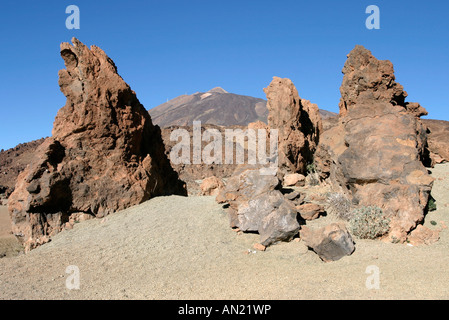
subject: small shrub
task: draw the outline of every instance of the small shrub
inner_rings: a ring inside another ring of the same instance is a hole
[[[313,163],[309,163],[306,167],[307,172],[308,174],[312,174],[316,172],[316,167],[314,163],[312,162]]]
[[[429,213],[431,211],[435,211],[437,208],[435,199],[432,197],[430,197],[428,203],[428,209]]]
[[[353,210],[352,217],[349,222],[351,232],[355,236],[362,239],[374,239],[378,238],[382,236],[389,231],[389,227],[390,219],[386,217],[381,209],[375,206],[369,206],[367,207],[363,207]]]
[[[352,218],[352,207],[351,202],[347,199],[345,195],[341,193],[334,192],[326,194],[326,201],[328,205],[327,212],[341,219],[348,221]]]

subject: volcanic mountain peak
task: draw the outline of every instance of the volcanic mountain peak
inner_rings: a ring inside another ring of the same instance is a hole
[[[216,87],[208,91],[208,93],[228,93],[227,91],[220,87]]]
[[[162,127],[166,127],[174,125],[192,125],[193,121],[199,120],[203,123],[228,126],[235,125],[246,125],[251,122],[259,120],[266,121],[268,113],[265,100],[258,98],[230,93],[219,87],[215,87],[207,92],[198,92],[191,95],[184,95],[173,99],[150,110],[149,112],[154,123]]]

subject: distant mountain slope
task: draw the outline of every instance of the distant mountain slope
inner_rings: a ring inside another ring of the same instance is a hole
[[[158,106],[152,109],[148,110],[152,118],[153,123],[161,127],[178,126],[187,126],[192,125],[193,121],[201,121],[202,124],[211,124],[225,126],[241,125],[245,126],[249,123],[259,121],[267,122],[268,111],[266,107],[266,100],[258,98],[230,93],[219,87],[217,87],[207,92],[197,93],[190,95],[182,95]],[[335,117],[337,113],[332,112],[325,110],[320,110],[321,117],[325,120]]]
[[[204,124],[211,124],[228,126],[235,125],[246,125],[251,122],[259,120],[266,121],[268,113],[265,100],[258,98],[230,93],[220,88],[216,88],[204,93],[196,93],[192,95],[182,95],[154,108],[149,110],[151,116],[154,124],[164,127],[175,125],[181,126],[192,125],[193,121],[200,121]]]

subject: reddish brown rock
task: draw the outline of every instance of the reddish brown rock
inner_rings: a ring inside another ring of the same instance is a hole
[[[37,246],[50,236],[60,231],[72,212],[89,214],[100,217],[142,202],[154,196],[177,193],[185,194],[184,186],[172,168],[166,156],[159,127],[153,125],[148,113],[138,100],[136,95],[118,74],[115,64],[100,48],[93,45],[90,49],[74,38],[71,46],[68,42],[61,44],[61,55],[67,68],[59,72],[59,87],[67,99],[66,105],[58,111],[51,136],[36,151],[36,158],[19,176],[14,193],[10,196],[9,209],[12,218],[14,233],[20,234],[28,249]]]
[[[295,207],[296,208],[301,216],[304,220],[313,220],[317,219],[320,215],[325,213],[324,207],[320,205],[312,203],[306,203]]]
[[[355,205],[366,206],[379,206],[391,219],[389,238],[393,241],[405,241],[407,235],[423,218],[433,180],[429,175],[424,165],[429,163],[426,135],[426,128],[422,124],[419,117],[427,112],[419,104],[404,102],[407,95],[402,86],[395,81],[392,62],[388,61],[379,61],[367,49],[357,45],[350,53],[343,69],[344,76],[342,85],[340,89],[341,93],[339,124],[325,132],[321,138],[321,144],[316,154],[316,164],[322,178],[330,177],[330,181],[350,197]]]
[[[257,243],[253,245],[253,248],[256,250],[261,251],[265,251],[266,249],[267,248],[263,245],[259,243]]]
[[[265,123],[261,121],[255,121],[257,122],[252,122],[248,124],[248,129],[257,130],[264,130],[268,132],[269,132],[269,126]]]
[[[202,195],[211,196],[217,196],[220,189],[224,187],[222,180],[214,176],[207,178],[203,180],[200,186],[201,192]]]
[[[439,231],[437,230],[432,230],[422,225],[418,225],[410,234],[407,239],[409,243],[415,246],[424,245],[429,245],[434,243],[438,241],[439,239]]]
[[[425,119],[421,120],[428,130],[428,142],[430,154],[431,159],[433,164],[436,164],[445,162],[449,162],[449,121]]]
[[[269,111],[268,122],[270,129],[278,129],[279,147],[279,167],[282,171],[305,174],[307,164],[313,163],[313,156],[319,141],[319,137],[322,131],[322,122],[317,105],[310,102],[299,97],[297,90],[291,80],[275,77],[268,87],[264,89],[267,97],[267,107]]]
[[[283,185],[286,186],[304,186],[306,177],[304,175],[296,173],[292,173],[294,174],[286,174],[283,179]]]
[[[35,150],[46,139],[42,138],[42,139],[20,144],[10,149],[0,151],[0,198],[3,197],[8,198],[13,191],[19,174],[20,174],[35,157]]]

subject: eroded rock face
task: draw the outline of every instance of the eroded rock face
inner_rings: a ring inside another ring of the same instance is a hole
[[[424,125],[426,125],[428,129],[428,141],[430,153],[430,156],[432,160],[432,164],[437,164],[445,162],[449,162],[449,121],[424,119],[422,121]]]
[[[339,124],[324,133],[316,157],[316,163],[322,178],[330,177],[330,180],[352,198],[355,205],[377,206],[384,210],[391,219],[389,238],[394,241],[404,242],[407,235],[423,218],[433,180],[429,175],[423,163],[429,163],[426,136],[426,129],[422,124],[419,117],[428,113],[419,104],[404,102],[407,95],[402,86],[395,81],[393,66],[390,61],[379,61],[368,50],[361,46],[357,46],[350,53],[343,69],[344,76],[342,85],[340,89],[341,93]]]
[[[72,213],[81,212],[100,217],[142,202],[158,195],[175,194],[185,194],[184,185],[173,170],[166,156],[159,127],[153,125],[148,113],[138,100],[136,95],[118,74],[114,62],[99,48],[95,46],[89,48],[74,38],[71,43],[61,43],[61,55],[67,68],[59,71],[59,87],[67,99],[66,105],[58,111],[51,136],[36,150],[36,158],[21,174],[18,179],[15,192],[10,196],[9,209],[13,223],[13,232],[21,235],[28,248],[32,248],[59,231]]]
[[[282,171],[294,173],[306,174],[306,165],[313,162],[313,156],[319,141],[319,137],[322,131],[322,122],[317,105],[299,97],[297,90],[290,79],[282,79],[275,76],[268,87],[264,89],[267,97],[267,107],[269,111],[268,122],[270,129],[279,129],[279,167]]]

